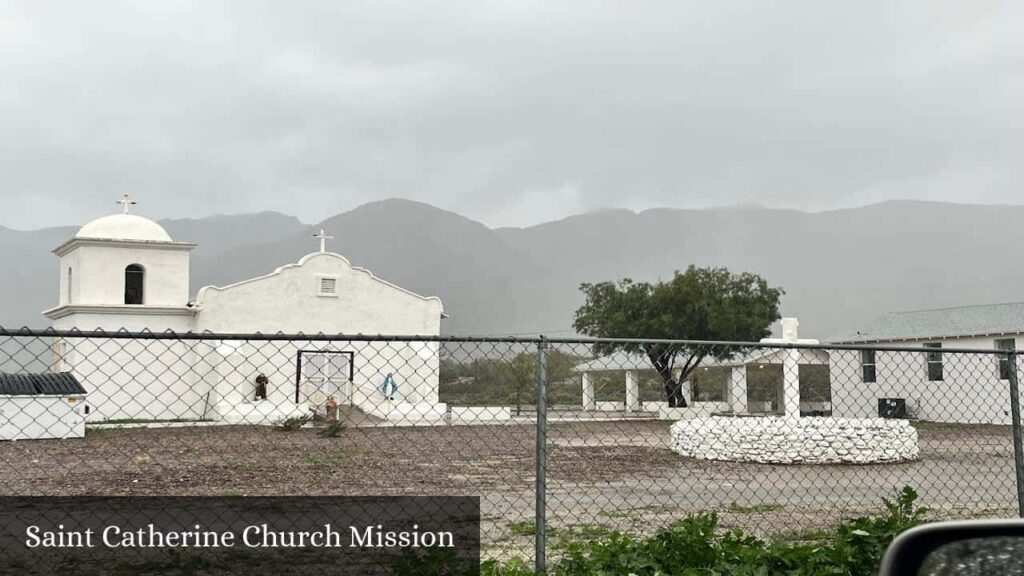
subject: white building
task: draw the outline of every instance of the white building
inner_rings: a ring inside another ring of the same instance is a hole
[[[1009,424],[1011,420],[1009,389],[1010,366],[1005,355],[969,352],[1018,349],[1024,338],[1024,303],[1003,304],[891,313],[849,335],[832,339],[821,348],[758,348],[725,361],[706,359],[683,387],[690,407],[683,409],[667,409],[660,403],[639,403],[637,373],[651,368],[644,356],[618,353],[579,365],[584,409],[612,408],[595,401],[594,382],[599,373],[624,372],[626,386],[625,403],[617,403],[613,408],[657,411],[662,418],[685,418],[717,413],[740,414],[828,415],[845,418],[870,418],[885,415],[951,423]],[[783,319],[783,338],[761,341],[770,344],[794,343],[814,346],[816,341],[798,339],[795,319]],[[927,348],[927,352],[870,349],[874,346],[898,348]],[[695,380],[702,379],[702,398],[694,398]],[[851,350],[829,348],[829,345],[857,345]],[[964,349],[968,353],[943,353],[943,349]],[[713,384],[703,373],[718,376]],[[754,382],[758,383],[758,394],[752,394]]]
[[[44,312],[56,329],[238,333],[439,335],[443,309],[438,297],[423,297],[378,278],[325,248],[329,237],[320,231],[321,250],[263,276],[223,287],[204,286],[190,302],[189,254],[196,244],[174,241],[157,222],[129,213],[130,199],[124,198],[124,212],[89,222],[73,237],[53,251],[60,259],[60,305]],[[401,421],[441,419],[446,409],[438,400],[439,355],[437,343],[136,340],[69,339],[58,344],[59,369],[73,372],[89,392],[90,420],[215,420],[266,424],[322,408],[329,397],[375,417]],[[380,390],[385,375],[392,373],[398,391],[389,399]],[[255,378],[262,373],[268,378],[267,399],[257,400]]]
[[[1007,424],[1011,422],[1009,391],[1009,366],[1004,356],[989,354],[967,354],[943,353],[943,347],[973,350],[1018,349],[1024,338],[1024,302],[890,313],[850,334],[830,339],[831,344],[847,344],[931,348],[935,352],[919,353],[872,351],[830,351],[832,391],[835,416],[861,417],[878,415],[880,399],[894,399],[904,402],[908,417],[940,422]]]
[[[576,365],[575,371],[581,375],[583,410],[615,410],[656,412],[661,419],[674,419],[700,417],[716,414],[779,414],[796,417],[802,414],[830,413],[832,408],[827,394],[801,398],[801,372],[809,372],[808,367],[828,366],[829,356],[827,352],[815,349],[764,348],[738,349],[732,358],[721,360],[706,357],[683,384],[683,394],[687,401],[687,408],[669,408],[666,401],[641,402],[639,396],[639,372],[651,370],[651,363],[644,355],[619,352]],[[595,396],[595,379],[598,374],[623,373],[625,381],[625,402],[597,402]],[[818,340],[799,339],[797,318],[784,318],[781,322],[783,337],[763,339],[763,344],[787,344],[818,345]],[[748,381],[772,380],[771,375],[761,374],[773,366],[778,367],[777,382],[772,382],[770,394],[751,399]],[[708,383],[708,371],[713,371],[719,382]],[[701,398],[693,394],[703,380]]]

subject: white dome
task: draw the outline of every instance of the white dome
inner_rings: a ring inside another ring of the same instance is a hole
[[[100,218],[84,225],[74,237],[79,238],[169,242],[173,239],[160,224],[140,216],[129,214],[117,214]]]

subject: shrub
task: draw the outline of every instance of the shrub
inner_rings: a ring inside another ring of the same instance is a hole
[[[905,486],[893,501],[883,500],[887,511],[880,516],[857,518],[843,522],[833,530],[816,533],[811,541],[781,540],[769,543],[736,530],[719,531],[717,514],[704,513],[689,516],[645,538],[617,532],[595,541],[576,541],[564,545],[565,555],[554,567],[553,573],[560,576],[631,574],[639,576],[687,576],[725,574],[740,576],[872,576],[877,574],[882,554],[896,535],[925,521],[929,509],[916,506],[917,492]],[[518,576],[529,573],[521,559],[505,563],[486,562],[482,573],[486,576]]]
[[[298,430],[310,421],[310,416],[306,415],[307,416],[297,416],[288,418],[280,422],[275,428],[277,431],[290,432]]]
[[[336,420],[329,423],[329,424],[320,430],[319,435],[326,438],[338,438],[346,428],[346,423]]]

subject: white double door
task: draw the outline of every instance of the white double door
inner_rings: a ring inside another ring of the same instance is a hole
[[[323,405],[329,397],[333,397],[339,405],[351,403],[351,394],[352,354],[342,352],[318,352],[302,351],[301,356],[301,365],[304,390],[307,402],[316,405]]]

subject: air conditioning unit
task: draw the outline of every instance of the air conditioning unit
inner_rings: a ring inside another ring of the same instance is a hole
[[[902,398],[880,398],[878,401],[878,416],[882,418],[895,419],[902,419],[907,418],[906,399]]]

